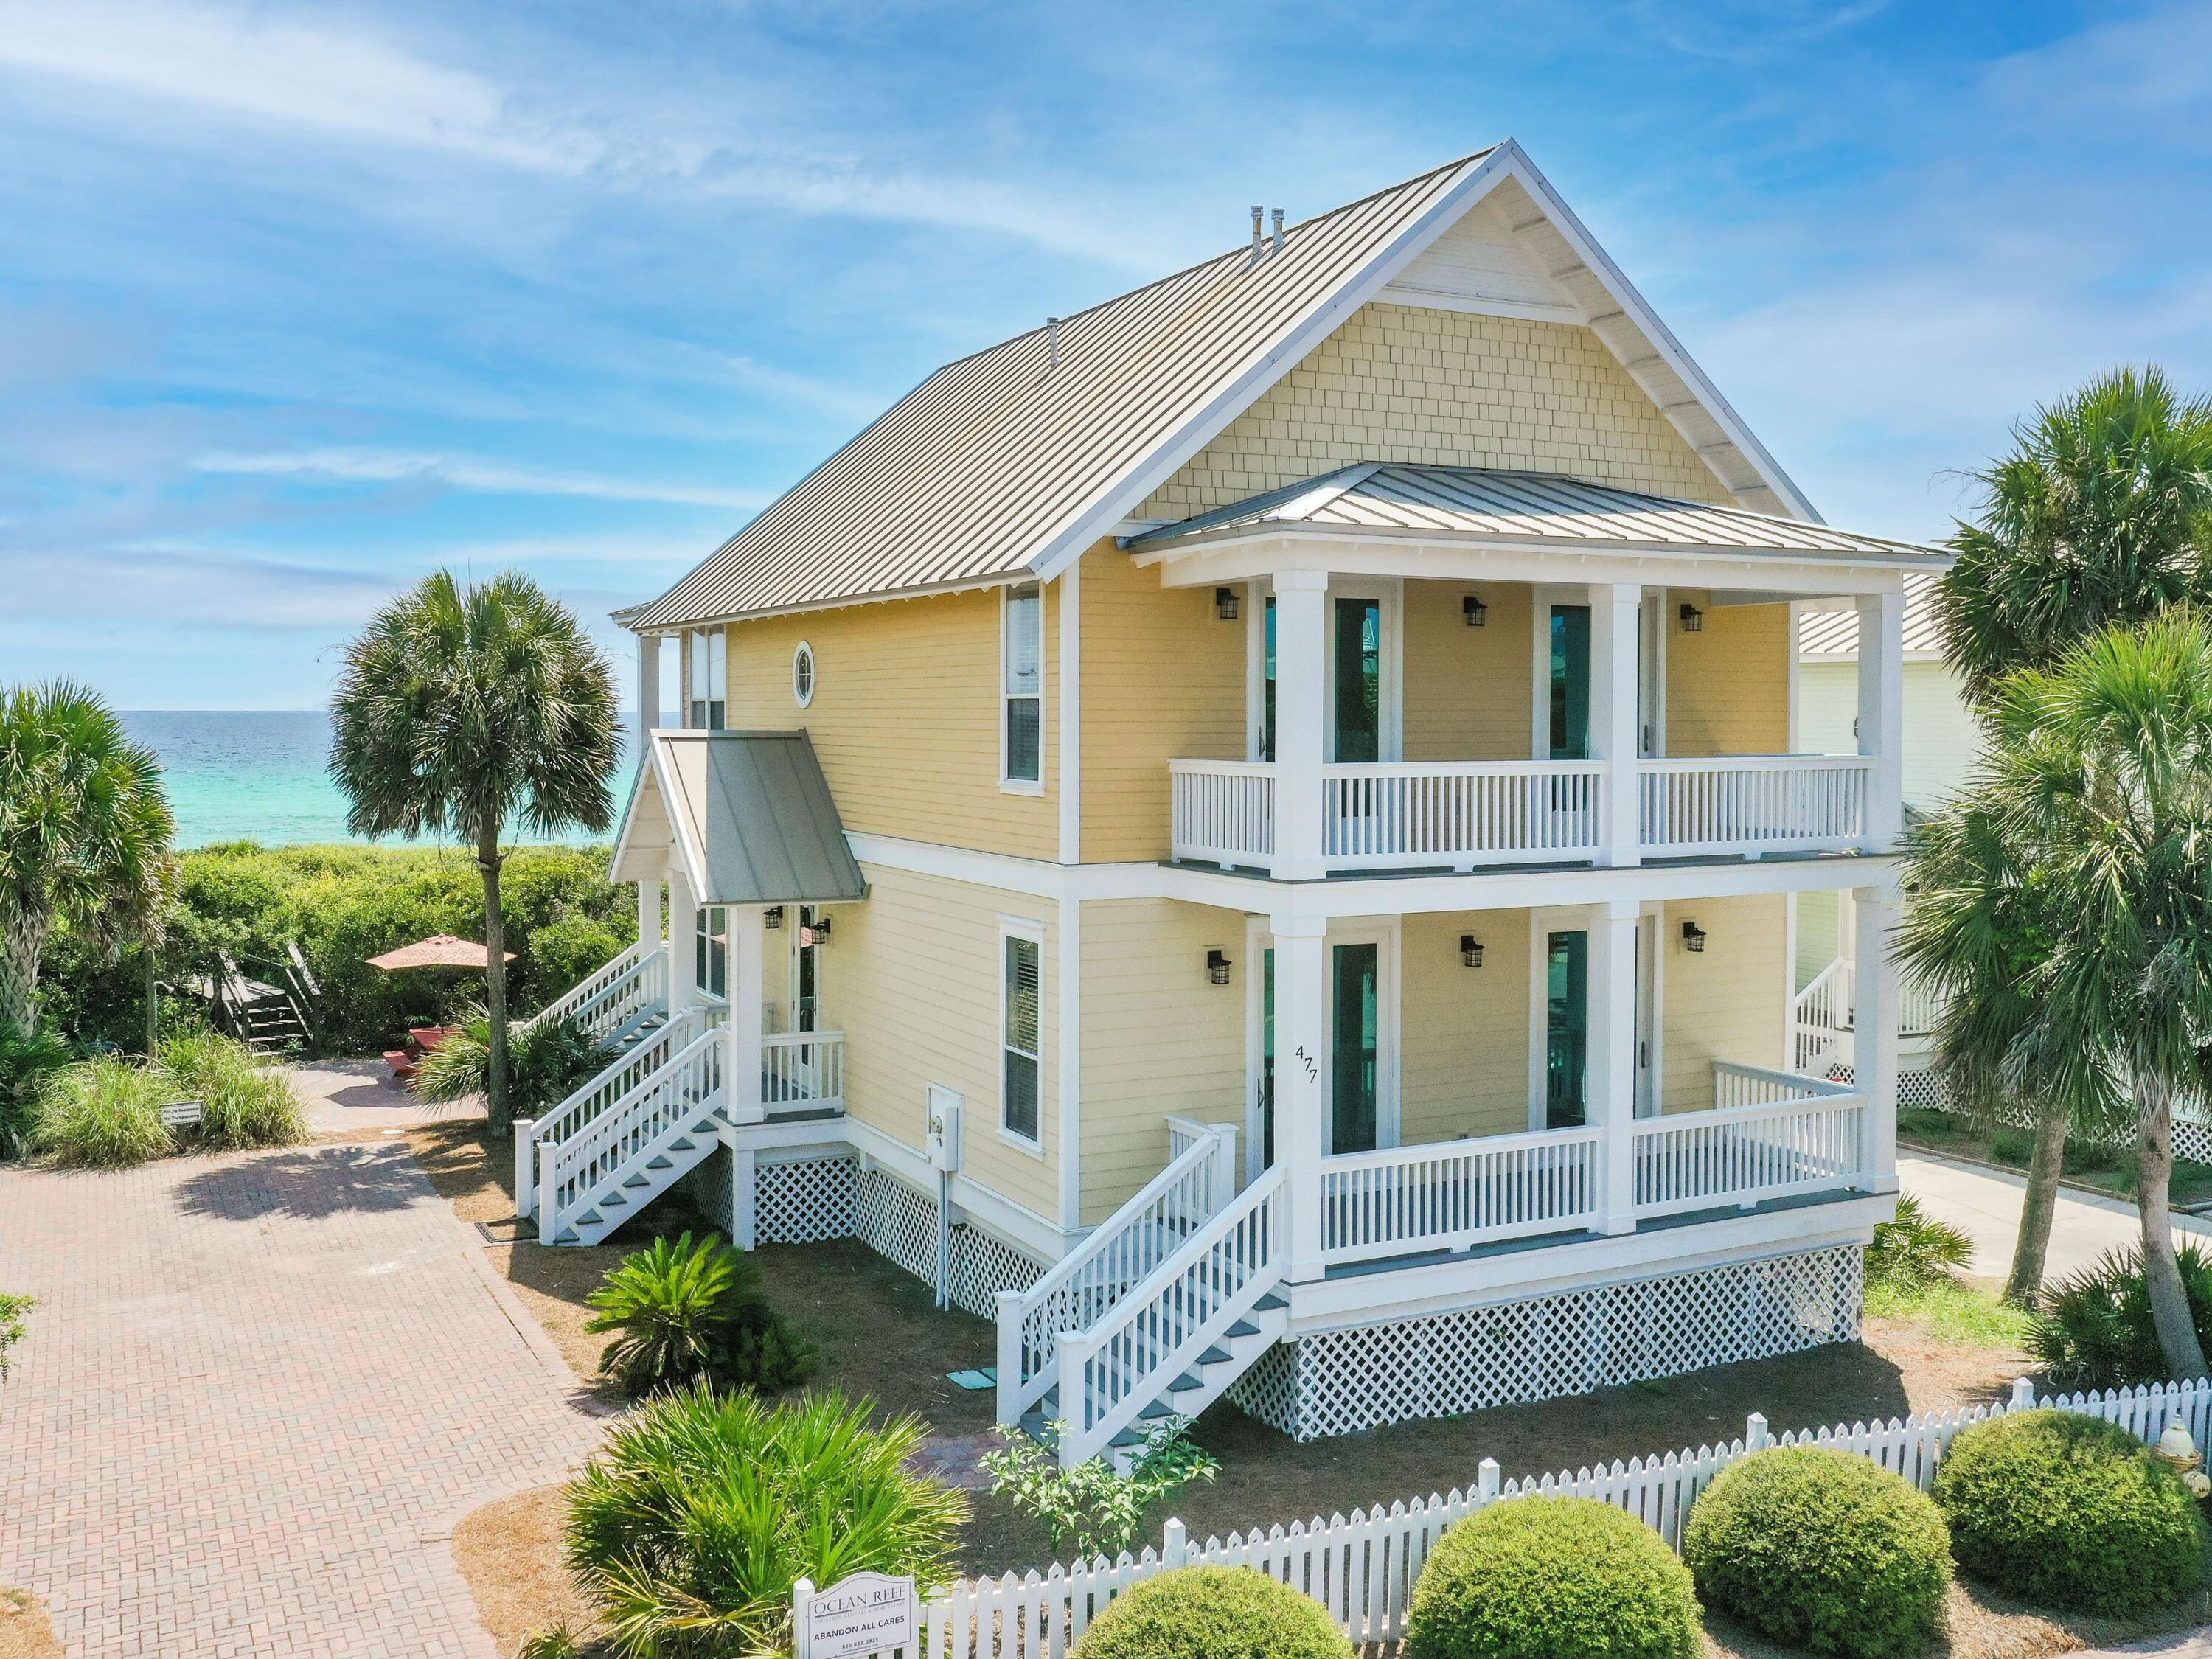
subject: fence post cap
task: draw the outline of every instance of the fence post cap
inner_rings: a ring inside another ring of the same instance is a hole
[[[1012,1307],[1017,1307],[1024,1300],[1024,1293],[1019,1291],[1009,1290],[1000,1290],[995,1293],[995,1306],[1003,1312]]]
[[[2032,1378],[2021,1376],[2014,1382],[2011,1393],[2011,1406],[2016,1409],[2031,1408],[2034,1403],[2034,1385]]]
[[[1746,1441],[1747,1447],[1759,1447],[1766,1444],[1769,1438],[1769,1422],[1763,1413],[1755,1411],[1747,1415]]]
[[[1478,1491],[1480,1495],[1488,1498],[1496,1496],[1500,1489],[1500,1468],[1495,1458],[1486,1456],[1480,1460],[1478,1468]]]
[[[1187,1556],[1187,1540],[1184,1523],[1178,1517],[1170,1517],[1164,1525],[1161,1559],[1165,1566],[1176,1567],[1183,1565]]]

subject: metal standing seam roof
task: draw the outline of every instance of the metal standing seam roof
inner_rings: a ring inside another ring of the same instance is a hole
[[[660,790],[702,904],[766,904],[854,901],[866,896],[867,884],[850,850],[828,782],[805,731],[656,731],[650,735],[653,752],[641,765],[617,847],[623,848],[639,796],[650,782]]]
[[[1915,574],[1906,575],[1903,647],[1908,657],[1940,658],[1945,647],[1941,621],[1935,602],[1935,575]],[[1858,652],[1857,617],[1855,609],[1805,612],[1799,622],[1798,648],[1800,657],[1856,660]]]
[[[1563,543],[1591,549],[1723,550],[1892,562],[1904,556],[1940,565],[1948,556],[1913,544],[1838,530],[1825,525],[1596,484],[1561,474],[1424,465],[1365,463],[1283,488],[1218,510],[1123,538],[1123,546],[1139,553],[1231,539],[1279,528],[1338,529],[1408,534],[1426,532],[1510,543]]]

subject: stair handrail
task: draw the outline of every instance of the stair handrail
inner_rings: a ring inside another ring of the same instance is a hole
[[[1227,1163],[1234,1139],[1212,1132],[1191,1142],[1155,1176],[1024,1291],[1001,1291],[997,1301],[997,1408],[1000,1425],[1012,1427],[1054,1384],[1055,1346],[1060,1330],[1088,1327],[1109,1310],[1117,1298],[1164,1261],[1225,1200],[1233,1183],[1230,1172],[1213,1168],[1217,1158]],[[1172,1236],[1175,1248],[1160,1248]]]
[[[525,1030],[581,1012],[586,1002],[595,1002],[618,982],[633,975],[646,956],[664,947],[657,941],[650,945],[637,940],[518,1025]]]
[[[580,1184],[580,1171],[604,1164],[603,1180],[621,1173],[627,1155],[607,1164],[605,1155],[629,1143],[629,1152],[654,1142],[673,1117],[684,1116],[720,1085],[720,1060],[726,1046],[717,1030],[702,1031],[568,1140],[554,1145],[541,1168],[539,1237],[549,1243],[556,1241],[562,1214],[586,1207],[592,1200]],[[670,1097],[678,1085],[695,1080],[702,1086],[683,1103],[680,1113],[669,1111]],[[573,1183],[580,1187],[572,1200],[562,1202],[563,1189]]]
[[[1058,1340],[1058,1414],[1063,1424],[1058,1449],[1062,1467],[1074,1467],[1099,1454],[1154,1401],[1168,1382],[1198,1364],[1200,1357],[1284,1279],[1285,1258],[1285,1173],[1279,1164],[1251,1183],[1100,1319],[1084,1330],[1063,1332]]]
[[[614,1058],[605,1067],[534,1122],[529,1139],[544,1145],[558,1143],[572,1137],[652,1073],[678,1048],[692,1041],[702,1029],[702,1011],[696,1008],[679,1013],[639,1044]]]

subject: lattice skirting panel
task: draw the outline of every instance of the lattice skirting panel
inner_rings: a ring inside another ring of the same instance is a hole
[[[1538,1401],[1855,1339],[1859,1333],[1862,1278],[1860,1249],[1845,1246],[1390,1323],[1320,1334],[1275,1345],[1233,1385],[1228,1396],[1248,1413],[1304,1442],[1413,1419],[1452,1415],[1498,1405]]]
[[[701,1212],[727,1239],[735,1237],[734,1218],[732,1212],[732,1155],[726,1147],[719,1147],[684,1176],[680,1182]]]
[[[2172,1128],[2173,1149],[2178,1157],[2212,1164],[2212,1121],[2204,1121],[2212,1112],[2204,1106],[2185,1103],[2177,1106]],[[1901,1073],[1899,1080],[1899,1108],[1923,1108],[1963,1115],[1963,1109],[1954,1103],[1939,1074],[1931,1069]],[[2075,1131],[2070,1137],[2073,1141],[2118,1146],[2132,1143],[2133,1133],[2125,1128],[2101,1133]],[[2026,1106],[2009,1102],[1997,1112],[1998,1121],[2007,1127],[2026,1131],[2033,1128],[2033,1115]]]
[[[864,1243],[937,1290],[937,1202],[881,1170],[861,1170],[857,1179],[854,1233]],[[1024,1289],[1044,1272],[1044,1265],[994,1236],[960,1222],[951,1231],[949,1298],[953,1304],[984,1318],[994,1317],[998,1291]]]
[[[806,1243],[852,1237],[856,1231],[856,1160],[848,1153],[757,1164],[755,1182],[757,1239],[762,1243]]]

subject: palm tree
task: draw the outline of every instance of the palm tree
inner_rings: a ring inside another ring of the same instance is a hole
[[[1978,475],[1984,505],[1973,525],[1960,524],[1950,542],[1958,559],[1936,589],[1948,660],[1964,679],[1969,698],[1984,714],[2002,677],[2023,668],[2048,669],[2103,626],[2147,620],[2174,603],[2212,603],[2212,401],[2182,399],[2156,368],[2118,370],[2094,380],[2015,428],[2014,452]],[[1987,826],[1948,817],[1921,834],[1914,880],[1946,893],[1947,921],[1974,950],[1949,957],[1932,979],[1950,993],[1950,1006],[1936,1035],[1940,1065],[1953,1093],[1987,1118],[2005,1101],[2030,1105],[2037,1121],[2022,1221],[2004,1294],[2023,1306],[2040,1290],[2069,1122],[2059,1103],[2039,1091],[2037,1075],[2001,1071],[2013,1021],[2024,1018],[2014,966],[2038,950],[2023,896],[2011,883]]]
[[[0,696],[0,1028],[27,1036],[34,1030],[38,981],[45,945],[59,925],[107,944],[131,939],[150,949],[159,945],[178,873],[171,844],[175,829],[158,763],[150,750],[132,742],[112,711],[90,690],[64,679],[17,687]]]
[[[2170,1201],[2172,1101],[2212,1082],[2212,614],[2181,606],[2139,628],[2109,627],[2049,671],[2023,671],[1995,682],[1985,706],[1994,742],[1969,791],[1927,831],[1916,867],[1926,879],[1905,933],[1907,960],[1925,969],[1980,974],[1982,955],[1996,950],[2017,975],[2017,994],[1945,1038],[1984,1044],[1990,1067],[2078,1123],[2134,1121],[2139,1163],[2137,1197],[2148,1299],[2162,1349],[2176,1377],[2207,1374],[2172,1244]]]
[[[501,888],[502,831],[514,821],[540,835],[606,830],[613,815],[607,781],[616,757],[616,691],[612,672],[572,613],[520,573],[508,572],[485,584],[465,586],[441,570],[379,611],[349,648],[335,706],[331,772],[352,801],[348,825],[357,835],[452,836],[473,848],[484,890],[489,1042],[488,1105],[495,1129],[508,1125],[507,1020]]]

